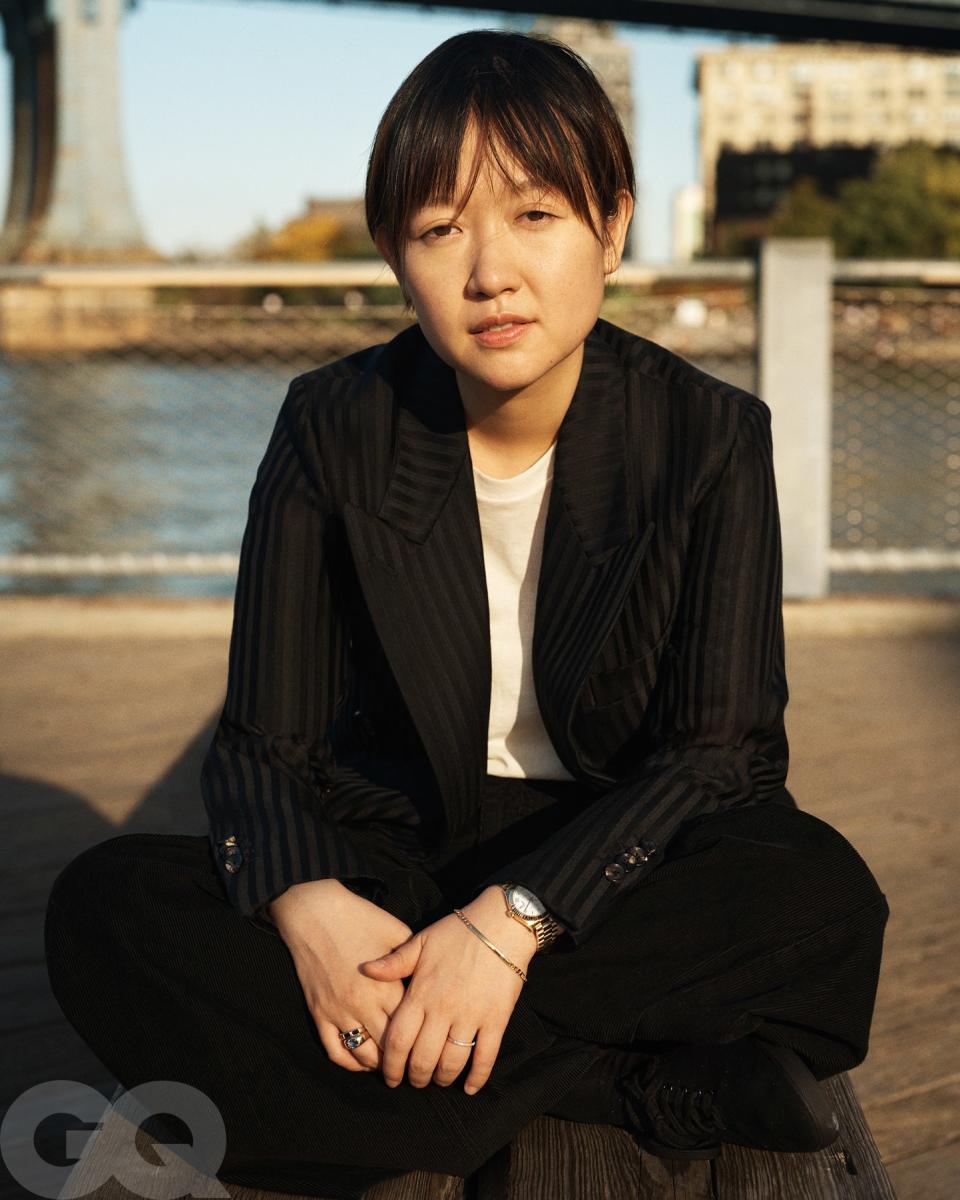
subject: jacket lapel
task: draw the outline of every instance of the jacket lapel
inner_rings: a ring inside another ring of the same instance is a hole
[[[589,746],[580,744],[573,731],[585,678],[621,610],[653,533],[653,523],[639,520],[637,495],[641,494],[633,474],[640,465],[630,461],[625,369],[601,335],[606,323],[600,321],[585,341],[584,362],[577,388],[558,433],[553,482],[548,509],[537,598],[532,655],[537,697],[544,723],[559,756],[571,774],[604,784],[614,780],[601,772]]]
[[[445,806],[448,832],[456,831],[475,810],[479,784],[485,772],[491,677],[489,618],[482,541],[464,413],[453,370],[440,360],[417,329],[411,377],[396,380],[394,453],[382,499],[375,512],[348,502],[344,507],[345,528],[364,595],[398,685],[429,756]],[[586,340],[581,377],[558,433],[535,614],[532,668],[544,723],[563,764],[576,777],[611,783],[573,734],[576,709],[587,673],[623,604],[654,527],[645,521],[638,537],[637,490],[629,469],[624,370],[603,337],[601,320]]]

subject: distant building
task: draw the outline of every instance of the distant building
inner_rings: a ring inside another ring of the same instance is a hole
[[[365,218],[364,197],[352,198],[329,198],[309,197],[305,200],[303,216],[326,216],[339,221],[349,228],[366,228]]]
[[[847,178],[866,175],[878,150],[916,140],[960,149],[960,54],[881,48],[865,44],[816,43],[735,46],[699,53],[694,83],[700,94],[700,158],[706,250],[713,253],[722,245],[724,225],[733,223],[762,237],[764,219],[798,175],[812,175],[829,195]]]
[[[703,252],[704,240],[703,187],[698,183],[691,183],[677,190],[674,195],[672,209],[671,260],[675,262],[690,262]]]
[[[566,18],[538,17],[529,27],[529,33],[546,35],[567,45],[587,62],[601,81],[621,120],[636,164],[637,160],[635,133],[635,107],[633,95],[630,47],[616,37],[616,25],[612,22]],[[640,218],[638,193],[636,206],[624,251],[624,259],[638,259],[640,255]]]

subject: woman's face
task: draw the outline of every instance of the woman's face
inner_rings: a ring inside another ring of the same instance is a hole
[[[618,219],[608,223],[614,247],[605,253],[591,230],[579,219],[566,199],[527,185],[514,190],[492,162],[486,160],[466,206],[456,217],[454,204],[425,207],[412,215],[405,250],[405,285],[425,337],[440,358],[456,371],[461,396],[489,406],[518,393],[543,396],[553,387],[564,387],[571,396],[582,363],[582,343],[597,319],[603,297],[605,276],[619,264],[633,203],[626,192]],[[475,130],[471,127],[461,153],[457,195],[463,195],[474,153]],[[504,331],[477,332],[481,323],[491,318],[514,323]],[[519,164],[511,163],[511,176],[521,185],[524,173]]]

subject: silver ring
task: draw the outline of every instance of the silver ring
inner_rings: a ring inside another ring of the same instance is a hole
[[[476,1039],[469,1041],[462,1041],[454,1038],[447,1034],[447,1039],[455,1044],[462,1046],[467,1046],[471,1047],[476,1045]]]

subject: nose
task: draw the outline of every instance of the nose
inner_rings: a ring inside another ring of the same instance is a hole
[[[513,240],[505,231],[485,234],[477,242],[470,263],[470,272],[467,284],[468,293],[474,298],[497,296],[507,291],[516,291],[520,284],[520,273],[516,250]]]

